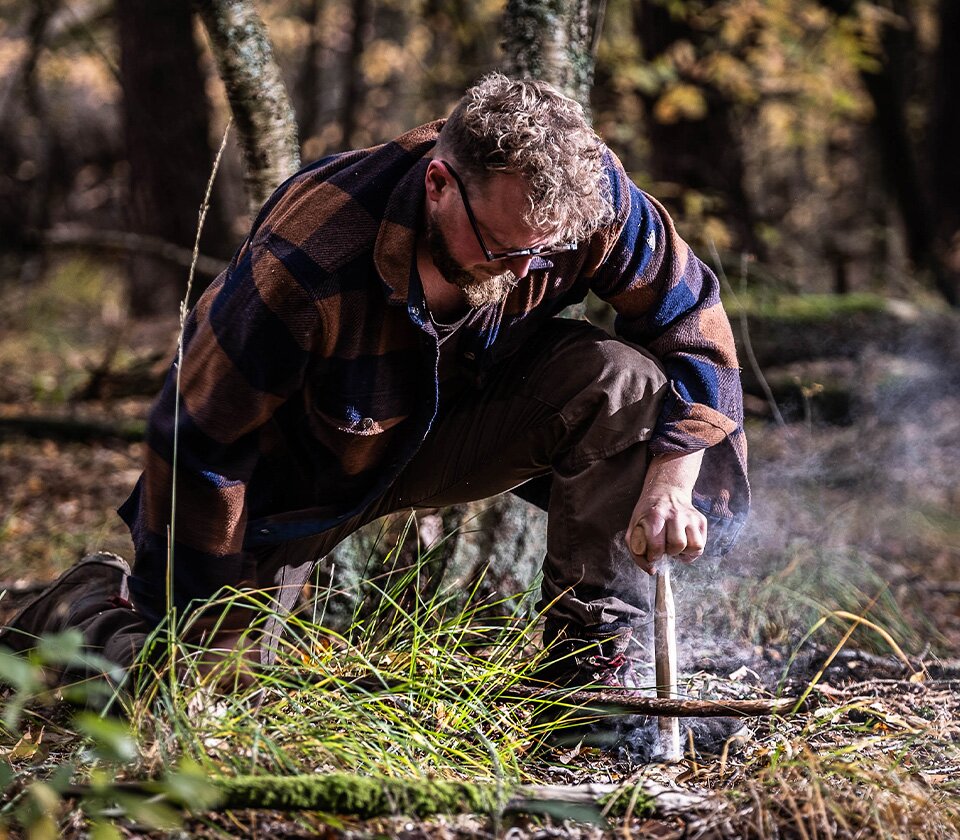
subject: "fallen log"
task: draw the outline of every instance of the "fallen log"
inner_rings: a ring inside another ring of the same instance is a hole
[[[145,431],[145,422],[138,420],[108,422],[52,415],[24,415],[0,416],[0,438],[14,436],[74,442],[85,442],[105,440],[117,440],[127,442],[138,442],[144,439]]]
[[[219,811],[259,808],[281,811],[313,810],[365,819],[394,815],[424,818],[441,814],[471,813],[491,816],[506,813],[542,814],[560,808],[568,817],[571,806],[585,810],[581,817],[595,819],[603,814],[617,817],[629,812],[632,816],[690,816],[693,811],[708,804],[708,794],[661,785],[645,779],[634,785],[590,784],[569,786],[553,785],[514,785],[492,782],[479,783],[425,778],[407,779],[362,776],[336,772],[324,774],[288,776],[244,776],[197,780],[204,789],[202,803],[196,811]],[[139,795],[191,810],[191,803],[175,795],[175,788],[160,781],[116,782],[108,786],[74,785],[64,791],[65,797],[107,799],[119,795]]]

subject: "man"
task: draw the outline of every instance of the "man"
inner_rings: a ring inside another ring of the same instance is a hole
[[[542,590],[547,642],[568,640],[548,679],[629,685],[635,626],[645,614],[640,574],[666,553],[690,562],[703,552],[708,531],[721,547],[733,538],[749,507],[741,394],[733,341],[714,277],[679,238],[663,208],[629,181],[620,163],[590,129],[579,106],[542,82],[513,81],[494,73],[469,90],[447,121],[422,126],[383,146],[325,157],[289,179],[268,201],[227,270],[207,290],[188,319],[180,378],[181,405],[177,414],[175,366],[149,418],[145,472],[120,513],[130,527],[137,553],[132,576],[121,559],[97,554],[68,572],[22,612],[1,642],[24,650],[41,631],[78,626],[90,647],[127,666],[172,604],[181,617],[227,586],[268,592],[280,612],[290,609],[319,558],[362,525],[395,510],[449,505],[494,495],[543,476],[549,479],[548,538]],[[206,610],[192,625],[210,644],[229,647],[246,635],[247,654],[270,662],[276,640],[269,631],[250,637],[250,612]],[[583,322],[556,317],[591,290],[615,307],[618,340]],[[173,475],[177,512],[170,523]]]

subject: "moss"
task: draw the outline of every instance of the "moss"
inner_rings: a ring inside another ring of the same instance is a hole
[[[629,811],[633,817],[639,817],[652,816],[655,812],[655,802],[654,798],[642,792],[638,792],[634,800],[636,788],[624,787],[597,802],[610,817],[623,817]]]
[[[732,318],[744,311],[749,315],[798,323],[813,322],[859,314],[874,314],[883,312],[886,308],[886,302],[882,297],[868,293],[857,293],[846,295],[820,294],[797,295],[768,298],[739,297],[738,301],[725,300],[725,307]]]
[[[504,794],[491,785],[435,780],[404,780],[363,777],[341,773],[287,777],[253,776],[219,780],[217,784],[224,796],[221,808],[265,808],[281,810],[317,810],[335,814],[350,814],[364,819],[393,814],[423,817],[446,813],[466,813],[491,814],[501,811],[506,801]]]

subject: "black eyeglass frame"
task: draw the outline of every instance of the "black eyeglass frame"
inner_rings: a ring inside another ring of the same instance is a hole
[[[577,250],[578,242],[571,242],[527,248],[515,249],[498,252],[491,251],[486,245],[484,241],[468,198],[464,183],[453,167],[446,160],[439,160],[453,178],[458,188],[465,211],[474,233],[487,262],[491,262],[526,257],[542,257]]]

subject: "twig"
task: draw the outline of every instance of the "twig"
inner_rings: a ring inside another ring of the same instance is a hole
[[[607,715],[637,714],[670,717],[752,717],[790,714],[794,712],[804,712],[819,707],[819,703],[809,699],[800,704],[795,696],[764,699],[726,699],[722,700],[666,698],[646,696],[635,690],[627,689],[560,688],[516,684],[489,695],[494,702],[525,702],[554,703],[569,708],[587,709]],[[403,693],[403,683],[389,683],[378,677],[357,677],[348,682],[320,683],[327,690],[359,691],[378,698]],[[318,682],[305,673],[308,683],[313,684]]]
[[[175,383],[173,443],[171,461],[171,494],[170,520],[167,526],[166,609],[171,628],[176,627],[176,610],[174,604],[174,549],[176,536],[178,456],[180,424],[181,380],[184,356],[184,342],[189,301],[199,258],[199,244],[210,203],[213,185],[223,156],[232,122],[230,117],[225,127],[220,146],[215,158],[199,213],[198,223],[185,294],[180,304]],[[169,668],[171,692],[174,698],[177,694],[176,669]],[[168,650],[172,667],[174,657],[174,646],[168,633]]]
[[[751,368],[759,383],[769,404],[775,420],[781,428],[786,428],[786,423],[780,411],[772,391],[761,369],[753,349],[749,331],[746,307],[740,303],[739,319],[740,323],[742,344]],[[737,296],[724,271],[715,243],[711,240],[709,246],[717,274],[723,284],[735,301],[739,303]],[[744,283],[746,278],[746,265],[744,260],[742,272]]]

